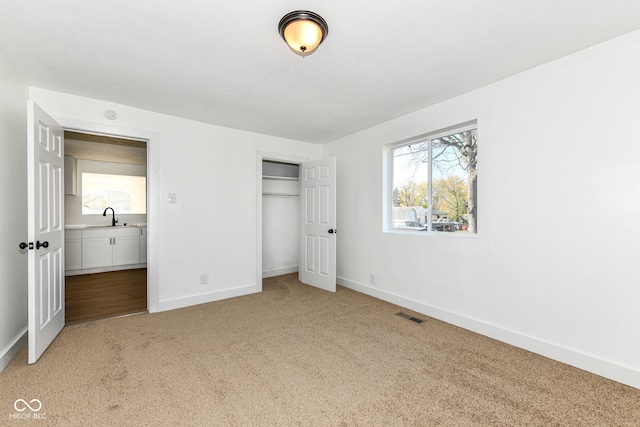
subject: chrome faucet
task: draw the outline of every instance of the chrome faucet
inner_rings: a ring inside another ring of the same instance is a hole
[[[106,215],[107,210],[111,209],[112,213],[112,226],[115,226],[118,221],[115,217],[115,213],[113,209],[114,208],[108,207],[104,210],[103,215],[103,216],[107,216]]]

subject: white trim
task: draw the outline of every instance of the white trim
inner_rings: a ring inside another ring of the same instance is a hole
[[[251,294],[261,292],[261,286],[254,284],[240,287],[215,291],[203,294],[169,300],[161,301],[159,303],[159,311],[171,310],[188,307],[200,304],[212,302]]]
[[[12,344],[8,346],[4,352],[0,356],[0,372],[2,372],[19,352],[27,343],[28,339],[28,328],[24,328],[22,332],[17,337]]]
[[[640,371],[623,365],[553,343],[529,336],[461,314],[449,312],[436,307],[361,283],[337,276],[337,283],[342,286],[426,315],[445,322],[549,358],[633,387],[640,390]]]
[[[262,160],[290,163],[293,164],[301,164],[309,160],[308,157],[279,153],[258,150],[257,153],[261,156]],[[260,163],[260,167],[259,174],[262,178],[262,163]]]
[[[382,177],[383,181],[382,186],[382,195],[383,199],[382,208],[382,232],[389,232],[393,230],[392,223],[392,210],[393,202],[392,198],[393,190],[393,170],[392,151],[392,147],[388,146],[382,146],[382,162],[383,160],[382,169]]]
[[[283,268],[265,271],[262,272],[262,278],[267,278],[279,276],[293,273],[298,272],[298,266],[294,266],[294,267]]]
[[[147,230],[147,267],[148,271],[147,280],[147,308],[150,313],[159,311],[159,290],[160,270],[159,247],[159,203],[160,199],[159,184],[160,134],[154,131],[108,125],[61,117],[53,117],[62,125],[65,130],[94,133],[122,138],[147,140]]]
[[[259,288],[259,292],[262,292],[262,245],[263,223],[262,219],[263,213],[262,193],[263,189],[262,171],[263,155],[259,150],[256,153],[256,230],[256,283]]]

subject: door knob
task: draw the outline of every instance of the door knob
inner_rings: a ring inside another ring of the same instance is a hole
[[[330,234],[338,233],[337,232],[337,230],[333,229],[329,229],[328,232]]]
[[[38,241],[36,243],[36,249],[40,249],[40,247],[47,248],[48,248],[49,244],[50,243],[46,241],[41,243],[42,242]]]
[[[19,248],[22,250],[29,248],[28,249],[32,250],[34,246],[32,242],[26,243],[27,242],[22,242],[19,244]]]

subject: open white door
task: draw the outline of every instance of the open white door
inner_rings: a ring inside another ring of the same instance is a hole
[[[65,321],[64,265],[63,241],[64,207],[63,191],[64,137],[63,128],[33,102],[28,101],[28,235],[33,247],[28,253],[28,363],[35,363],[63,328]]]
[[[300,176],[301,186],[301,233],[299,281],[332,292],[336,292],[336,161],[335,157],[302,163]]]

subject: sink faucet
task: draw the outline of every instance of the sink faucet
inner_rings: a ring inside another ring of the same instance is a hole
[[[107,210],[111,209],[112,213],[112,226],[115,226],[118,221],[119,220],[115,219],[115,213],[113,209],[114,208],[108,207],[104,210],[103,215],[103,216],[107,216],[106,215]]]

